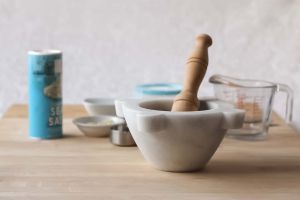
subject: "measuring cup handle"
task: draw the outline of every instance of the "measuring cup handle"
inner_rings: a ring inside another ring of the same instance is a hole
[[[282,84],[277,83],[277,90],[278,92],[282,92],[286,93],[286,103],[285,116],[285,120],[288,124],[289,123],[292,121],[293,109],[293,91],[288,85]]]

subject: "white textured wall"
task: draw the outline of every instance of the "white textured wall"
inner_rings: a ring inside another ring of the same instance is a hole
[[[244,78],[261,79],[288,84],[295,90],[295,117],[299,125],[300,97],[300,1],[286,0],[221,1],[179,0],[55,0],[48,1],[35,0],[0,0],[0,114],[11,104],[18,102],[27,102],[27,51],[32,49],[49,48],[56,48],[64,51],[64,103],[77,103],[88,97],[108,96],[115,97],[128,95],[136,84],[147,82],[180,82],[183,76],[183,68],[186,57],[193,45],[194,38],[198,33],[207,32],[214,38],[214,43],[210,50],[210,56],[211,60],[206,80],[201,89],[201,95],[212,95],[212,88],[207,82],[207,78],[214,73],[219,73]],[[275,106],[278,111],[283,111],[280,107],[284,102],[280,97]]]

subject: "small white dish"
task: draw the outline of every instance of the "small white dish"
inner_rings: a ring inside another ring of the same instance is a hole
[[[88,98],[83,101],[83,103],[85,108],[89,115],[93,116],[100,115],[116,115],[114,101],[114,99],[110,98]]]
[[[83,132],[85,136],[92,137],[104,137],[108,136],[111,132],[111,128],[118,125],[125,124],[125,120],[121,118],[113,116],[101,115],[103,116],[94,116],[80,117],[73,120],[73,123]]]

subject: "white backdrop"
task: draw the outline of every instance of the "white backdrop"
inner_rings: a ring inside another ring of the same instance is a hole
[[[195,36],[199,33],[209,33],[215,42],[210,49],[210,62],[208,73],[199,93],[199,96],[213,95],[212,86],[206,81],[211,74],[218,73],[242,78],[261,79],[288,84],[292,87],[295,93],[295,106],[294,113],[296,122],[300,125],[300,102],[300,1],[292,0],[213,1],[187,0],[67,0],[0,0],[0,113],[4,112],[11,103],[27,103],[27,51],[32,49],[49,48],[61,49],[64,53],[64,103],[80,103],[85,97],[112,97],[127,96],[132,93],[135,84],[151,82],[181,82],[183,76],[185,59],[193,46]],[[284,96],[280,94],[275,103],[275,109],[279,112],[283,112]]]

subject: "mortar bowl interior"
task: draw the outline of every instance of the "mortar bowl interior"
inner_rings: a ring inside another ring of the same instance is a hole
[[[150,110],[165,111],[171,111],[173,103],[173,101],[169,100],[150,100],[148,101],[144,101],[140,103],[139,104],[140,107],[143,108]],[[201,111],[213,109],[214,106],[210,105],[210,107],[207,102],[208,101],[202,100],[200,100],[200,106],[198,111]],[[191,112],[196,112],[194,111],[188,111]]]

